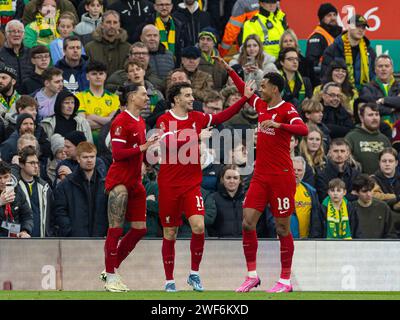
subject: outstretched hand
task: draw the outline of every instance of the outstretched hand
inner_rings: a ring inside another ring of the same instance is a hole
[[[140,144],[140,149],[142,152],[147,150],[149,147],[154,146],[158,143],[159,143],[159,135],[156,135],[152,136],[147,140],[145,144],[141,145]]]
[[[246,82],[244,90],[244,96],[248,97],[246,98],[252,98],[250,97],[254,94],[255,88],[254,89],[255,80],[250,80]]]
[[[210,57],[212,58],[216,61],[224,68],[228,71],[232,71],[233,70],[231,66],[229,66],[229,65],[222,57],[218,56],[214,56]]]

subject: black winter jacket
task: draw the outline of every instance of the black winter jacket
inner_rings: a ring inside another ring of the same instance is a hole
[[[31,234],[33,227],[33,214],[30,208],[25,196],[23,192],[18,185],[15,189],[15,199],[13,203],[11,203],[11,211],[14,218],[14,222],[21,225],[21,231],[25,231],[29,234]],[[0,225],[6,219],[5,214],[5,206],[0,206]],[[4,229],[0,227],[0,237],[8,237],[8,230]]]
[[[108,198],[104,190],[105,179],[101,177],[97,169],[89,182],[80,167],[78,167],[61,182],[57,185],[54,195],[55,206],[54,204],[55,225],[58,230],[58,236],[65,237],[103,237],[106,235],[108,226],[107,207]]]
[[[198,42],[198,35],[201,30],[206,27],[214,27],[209,13],[198,9],[192,14],[185,6],[182,2],[178,6],[172,16],[183,23],[183,32],[187,38],[185,46],[195,46]]]
[[[387,115],[392,114],[392,108],[396,110],[396,112],[400,112],[400,81],[395,81],[388,92],[388,96],[386,98],[375,79],[370,82],[370,83],[363,87],[360,95],[360,99],[364,101],[372,102],[376,102],[379,98],[384,98],[384,103],[379,105],[380,115]]]
[[[310,238],[326,238],[327,234],[327,224],[326,226],[327,218],[327,207],[322,204],[322,210],[319,211],[318,214],[312,214],[310,221]],[[347,208],[349,217],[350,227],[352,238],[360,238],[362,235],[359,226],[359,219],[357,213],[353,204],[349,200],[347,203]]]
[[[1,58],[7,66],[14,68],[17,72],[18,77],[17,78],[16,88],[17,92],[20,92],[21,87],[23,80],[28,79],[33,72],[34,68],[31,62],[30,53],[30,49],[25,47],[22,44],[18,57],[15,53],[13,49],[8,47],[6,42],[4,46],[0,50],[0,56]]]
[[[354,128],[354,124],[350,115],[342,105],[336,108],[329,106],[324,106],[323,117],[322,121],[327,127],[330,131],[330,137],[333,139],[343,137],[352,129]]]
[[[217,209],[217,214],[216,219],[214,224],[214,228],[216,232],[216,236],[223,238],[242,237],[242,231],[243,209],[242,205],[245,195],[242,186],[240,186],[234,197],[231,197],[224,186],[220,185],[217,192],[213,194]]]
[[[41,89],[44,85],[44,81],[41,75],[37,74],[36,72],[32,72],[29,76],[29,77],[24,80],[23,80],[19,93],[21,94],[30,95],[36,92]]]
[[[351,195],[352,187],[352,183],[355,177],[356,177],[361,173],[357,169],[347,164],[345,166],[344,172],[339,172],[337,165],[330,160],[328,160],[326,166],[321,169],[317,169],[316,181],[315,188],[317,191],[320,202],[322,203],[327,196],[328,187],[329,181],[335,178],[340,178],[345,182],[346,186],[346,197],[350,202],[356,199],[355,195]]]
[[[154,7],[153,3],[147,0],[117,0],[107,7],[108,9],[117,11],[120,15],[121,23],[121,27],[127,31],[128,35],[128,42],[132,44],[140,40],[140,36],[142,29],[137,27],[141,25],[148,19],[149,19],[154,12]]]

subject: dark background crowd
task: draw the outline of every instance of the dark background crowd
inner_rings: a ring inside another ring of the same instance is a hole
[[[300,139],[293,136],[291,149],[297,184],[295,201],[296,209],[292,216],[292,232],[295,238],[398,238],[400,234],[400,172],[398,167],[400,98],[400,86],[393,69],[395,57],[384,54],[377,56],[365,34],[369,24],[362,15],[356,14],[349,19],[349,28],[345,31],[338,23],[338,9],[332,3],[323,3],[315,14],[319,21],[307,41],[306,52],[301,52],[296,34],[276,0],[227,0],[223,1],[166,0],[3,0],[0,5],[0,222],[0,236],[10,236],[11,232],[4,223],[12,217],[19,226],[18,237],[104,237],[107,232],[107,195],[104,190],[104,180],[112,160],[109,131],[111,122],[126,107],[120,103],[118,88],[129,83],[145,86],[150,101],[142,114],[148,130],[154,128],[157,118],[172,107],[167,99],[169,87],[176,82],[189,82],[194,90],[194,110],[215,114],[237,101],[241,96],[223,68],[211,56],[221,55],[244,80],[255,80],[256,93],[266,72],[278,72],[286,79],[282,97],[295,106],[309,127],[309,135]],[[243,174],[243,167],[252,166],[250,153],[256,153],[257,112],[247,103],[240,112],[215,130],[227,129],[240,137],[228,150],[228,158],[221,164],[210,130],[204,130],[200,137],[201,165],[203,172],[202,192],[205,205],[206,234],[210,237],[230,238],[242,236],[242,205],[252,174]],[[143,181],[147,194],[147,237],[161,237],[158,209],[157,165],[144,164],[142,169]],[[274,220],[267,207],[257,226],[258,237],[275,238]],[[178,237],[191,236],[190,228],[185,218]],[[332,221],[348,229],[344,232],[330,228]],[[246,137],[245,130],[252,132],[251,144]],[[14,191],[8,190],[8,180],[13,182]]]

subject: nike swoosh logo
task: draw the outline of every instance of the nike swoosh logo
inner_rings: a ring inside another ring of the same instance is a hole
[[[279,214],[283,214],[289,211],[287,210],[283,211],[279,211]]]
[[[134,137],[138,135],[138,133],[133,133],[133,135]]]

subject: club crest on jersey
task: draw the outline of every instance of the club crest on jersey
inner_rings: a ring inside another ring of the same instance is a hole
[[[122,127],[120,126],[119,126],[115,129],[114,133],[116,136],[120,136],[122,131]]]
[[[161,122],[160,125],[160,129],[164,131],[165,131],[165,127],[166,129],[164,122]]]
[[[297,111],[294,106],[291,106],[291,110],[287,112],[289,113],[287,114],[297,113]]]

